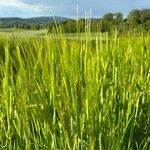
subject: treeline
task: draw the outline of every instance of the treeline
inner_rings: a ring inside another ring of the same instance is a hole
[[[150,29],[150,9],[144,9],[140,10],[136,9],[130,12],[126,18],[124,18],[122,13],[118,12],[119,13],[109,13],[105,14],[102,18],[94,19],[93,18],[74,20],[67,20],[63,22],[57,23],[51,22],[48,27],[49,32],[52,33],[60,32],[67,33],[86,32],[88,31],[93,32],[104,32],[108,31],[108,32],[112,31],[117,28],[119,31],[123,31],[136,30],[142,30],[149,31]]]
[[[0,28],[11,28],[26,29],[36,29],[38,30],[45,27],[47,23],[48,26],[49,23],[49,19],[46,23],[46,21],[42,22],[39,18],[33,18],[33,20],[29,19],[15,18],[0,18]]]
[[[26,18],[27,19],[12,17],[4,18],[0,18],[0,28],[11,28],[26,29],[33,29],[40,30],[38,29],[48,28],[48,26],[50,22],[54,22],[54,18],[55,18],[56,22],[59,22],[57,23],[67,20],[67,18],[54,16],[54,17],[42,17]]]

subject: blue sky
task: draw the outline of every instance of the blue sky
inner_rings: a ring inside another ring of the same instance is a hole
[[[49,16],[53,15],[69,17],[73,17],[77,16],[77,10],[79,10],[79,15],[81,16],[85,16],[85,12],[87,14],[91,13],[93,17],[100,17],[104,15],[105,13],[110,12],[123,12],[125,16],[127,15],[130,10],[135,9],[150,8],[150,0],[0,0],[0,17],[21,17],[26,18],[38,16]]]

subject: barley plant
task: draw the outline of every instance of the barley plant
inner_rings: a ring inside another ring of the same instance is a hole
[[[82,35],[78,34],[73,38],[67,38],[64,34],[54,35],[50,35],[43,37],[11,37],[7,38],[2,36],[0,38],[0,149],[3,150],[150,150],[150,38],[149,34],[142,33],[137,36],[129,33],[125,35],[119,35],[116,31],[110,34],[106,33],[100,33],[92,35],[89,31]]]

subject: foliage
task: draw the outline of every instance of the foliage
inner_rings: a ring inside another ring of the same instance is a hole
[[[150,31],[150,9],[144,9],[140,10],[137,9],[130,11],[126,19],[121,12],[111,13],[107,13],[103,16],[100,18],[80,18],[77,20],[61,17],[53,16],[55,17],[38,17],[25,19],[17,18],[0,18],[0,28],[11,28],[26,29],[30,30],[34,29],[37,30],[44,29],[48,29],[49,33],[57,33],[61,32],[66,33],[83,33],[88,31],[89,32],[113,32],[116,28],[118,29],[120,33],[125,33],[130,30],[130,31],[135,30],[142,30],[148,32]]]
[[[65,33],[71,33],[82,32],[86,32],[87,28],[87,26],[91,33],[92,32],[113,32],[116,28],[122,33],[126,33],[129,29],[130,31],[135,30],[142,30],[149,31],[150,29],[150,9],[144,9],[140,10],[137,9],[130,11],[127,17],[128,18],[123,18],[123,14],[119,12],[117,13],[109,13],[105,14],[102,18],[96,18],[98,19],[91,18],[83,19],[83,18],[76,21],[74,20],[66,20],[65,22],[61,22],[56,24],[52,22],[50,24],[48,28],[50,33],[57,33],[55,28],[61,28],[61,32],[62,31]]]

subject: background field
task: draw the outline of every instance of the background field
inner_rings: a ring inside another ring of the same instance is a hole
[[[7,29],[0,29],[0,35],[4,37],[4,36],[7,37],[11,37],[9,36],[16,37],[14,36],[23,37],[28,37],[41,36],[45,36],[43,35],[47,34],[47,30],[46,29],[40,30],[29,30],[19,29],[9,28]]]
[[[5,28],[7,29],[0,29],[0,33],[1,37],[11,37],[9,36],[16,37],[43,37],[47,35],[50,37],[60,38],[63,37],[61,38],[74,39],[85,39],[86,36],[89,36],[90,39],[95,39],[97,35],[98,36],[101,36],[102,34],[97,32],[93,33],[89,33],[89,35],[85,33],[63,33],[63,36],[62,33],[50,33],[49,34],[48,29],[33,30],[21,29],[9,28]]]

